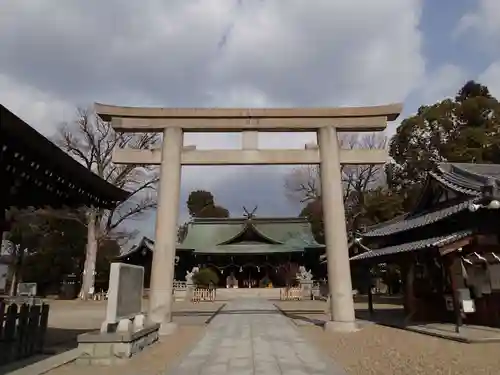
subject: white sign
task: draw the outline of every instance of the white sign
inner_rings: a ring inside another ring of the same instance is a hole
[[[475,311],[475,305],[474,300],[463,300],[462,303],[462,305],[464,313],[474,313]]]
[[[493,264],[489,266],[489,272],[491,288],[492,290],[496,291],[500,290],[500,264]]]
[[[18,296],[25,296],[32,297],[36,296],[37,292],[37,284],[35,283],[19,283],[17,287],[17,292]]]

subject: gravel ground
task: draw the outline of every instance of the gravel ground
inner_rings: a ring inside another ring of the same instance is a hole
[[[324,332],[322,328],[310,325],[302,326],[298,328],[309,340],[347,370],[349,375],[412,375],[416,374],[451,375],[498,375],[500,371],[500,344],[496,343],[480,344],[464,344],[392,328],[371,324],[358,332],[347,334],[336,334]]]
[[[71,363],[55,369],[45,374],[50,375],[86,375],[90,374],[95,375],[163,375],[168,367],[173,366],[179,358],[185,354],[201,337],[206,327],[193,325],[191,326],[180,326],[175,334],[170,336],[162,337],[160,342],[154,345],[142,352],[134,356],[125,364],[113,366],[86,366],[76,365]]]

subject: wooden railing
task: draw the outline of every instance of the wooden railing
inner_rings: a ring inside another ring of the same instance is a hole
[[[192,302],[196,303],[204,301],[208,301],[211,302],[215,301],[216,295],[216,291],[215,289],[203,288],[195,288],[193,292],[192,299],[191,297]]]
[[[5,300],[0,302],[0,365],[21,359],[26,358],[43,351],[45,335],[47,328],[49,309],[49,305],[43,303],[39,304],[22,303],[18,305]]]
[[[301,300],[302,298],[302,291],[300,287],[293,287],[289,288],[281,288],[280,291],[280,300]]]

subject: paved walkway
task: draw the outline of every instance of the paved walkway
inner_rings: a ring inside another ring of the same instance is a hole
[[[345,375],[344,371],[330,363],[301,335],[291,321],[280,313],[273,304],[265,300],[256,298],[246,298],[231,301],[210,324],[205,335],[185,358],[167,375],[279,375]]]

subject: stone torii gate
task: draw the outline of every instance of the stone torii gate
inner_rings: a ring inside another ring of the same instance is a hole
[[[327,256],[331,319],[326,328],[338,331],[352,331],[356,329],[349,260],[341,179],[341,164],[384,164],[387,160],[387,151],[380,149],[340,149],[336,132],[364,132],[385,130],[388,121],[396,120],[402,109],[401,104],[368,107],[259,109],[181,108],[149,108],[113,106],[95,103],[96,112],[104,121],[111,121],[112,127],[118,132],[163,132],[163,143],[161,149],[148,150],[126,149],[114,149],[113,161],[118,164],[160,165],[160,177],[154,251],[152,267],[149,308],[150,320],[161,324],[161,334],[169,334],[176,328],[172,320],[173,282],[179,197],[182,165],[254,165],[277,164],[320,164],[321,182]],[[197,150],[195,146],[183,146],[183,132],[242,132],[242,148],[238,150]],[[305,149],[271,150],[258,148],[258,132],[296,132],[315,131],[318,135],[318,145],[306,145]]]

